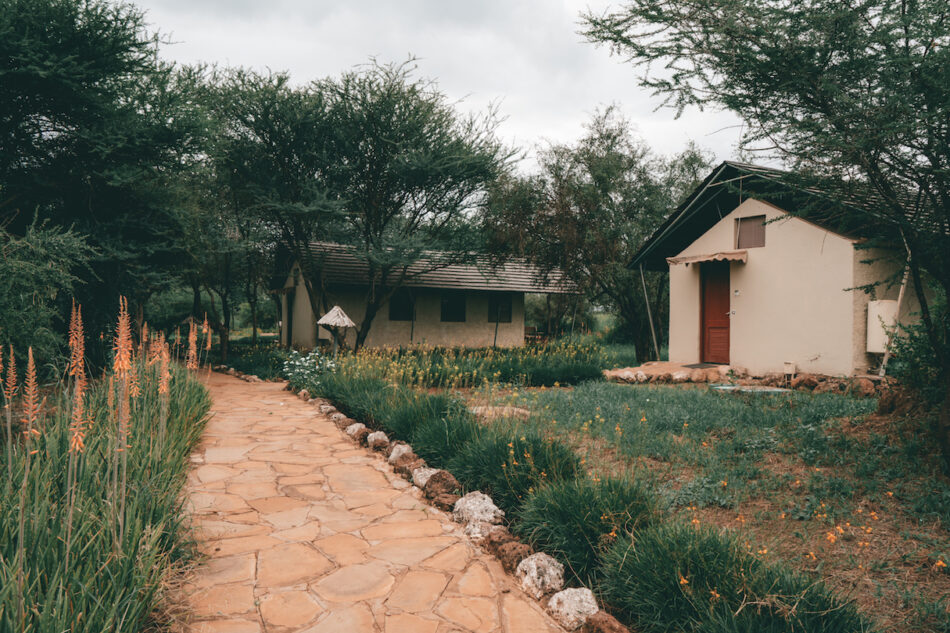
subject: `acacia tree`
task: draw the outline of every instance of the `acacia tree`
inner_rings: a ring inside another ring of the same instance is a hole
[[[712,105],[735,111],[748,125],[742,145],[780,157],[803,174],[803,184],[818,178],[853,201],[843,222],[864,224],[880,242],[905,247],[917,296],[923,301],[922,320],[939,367],[939,376],[946,398],[939,414],[939,441],[949,468],[950,464],[950,316],[930,312],[924,290],[927,275],[934,280],[944,300],[950,293],[950,6],[943,0],[795,0],[628,0],[621,9],[601,15],[583,15],[586,36],[593,42],[606,44],[640,69],[639,80],[677,108]]]
[[[410,65],[374,65],[298,88],[291,87],[285,75],[262,76],[240,71],[225,80],[228,98],[221,101],[226,130],[217,154],[217,169],[232,178],[233,189],[250,202],[274,231],[290,259],[297,260],[315,315],[326,310],[326,286],[320,253],[311,248],[314,242],[335,242],[347,245],[354,256],[366,264],[368,277],[364,317],[358,326],[355,347],[363,346],[377,312],[398,289],[419,275],[453,264],[475,262],[477,245],[470,221],[489,183],[500,173],[509,155],[494,136],[495,118],[461,116],[431,82],[414,78]]]
[[[169,282],[180,258],[175,210],[180,200],[179,177],[199,160],[205,137],[200,110],[187,86],[194,79],[189,71],[157,60],[158,39],[147,28],[143,12],[128,4],[116,4],[102,0],[0,0],[0,223],[15,237],[26,237],[35,216],[47,227],[70,229],[93,249],[87,267],[77,272],[83,282],[75,287],[91,332],[106,327],[113,315],[104,307],[114,305],[116,295],[125,294],[139,308],[153,291]]]
[[[627,267],[639,247],[675,206],[679,198],[696,185],[708,168],[708,159],[693,146],[672,159],[659,158],[631,134],[629,124],[611,107],[595,115],[587,128],[587,134],[574,145],[551,145],[539,153],[540,173],[533,177],[503,181],[494,191],[485,215],[485,225],[495,252],[524,256],[545,272],[560,270],[593,302],[609,307],[619,315],[621,332],[633,341],[639,359],[656,358],[643,286],[645,282],[654,324],[667,323],[667,273],[647,272],[642,279],[639,271]]]

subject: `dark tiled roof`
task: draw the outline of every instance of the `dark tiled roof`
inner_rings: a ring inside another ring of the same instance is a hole
[[[631,267],[642,265],[647,269],[666,270],[666,258],[677,255],[745,200],[752,196],[787,210],[795,210],[796,214],[832,232],[854,239],[869,237],[867,215],[878,216],[880,220],[894,222],[896,230],[897,220],[887,218],[883,198],[865,187],[851,183],[807,183],[805,179],[791,172],[755,165],[730,161],[725,161],[717,167],[676,209],[643,245],[630,263]],[[941,227],[926,210],[907,211],[906,222],[923,230],[950,234],[950,227]],[[914,209],[916,205],[908,199],[906,209]]]
[[[507,291],[537,293],[570,294],[577,292],[575,288],[558,270],[543,276],[540,270],[522,260],[512,260],[494,267],[487,257],[478,257],[474,264],[445,263],[445,255],[441,253],[430,253],[407,267],[405,287]],[[360,257],[354,248],[343,245],[323,242],[310,244],[315,266],[321,269],[325,282],[329,285],[363,285],[368,283],[369,267],[365,258]],[[398,278],[402,273],[401,269],[390,274],[392,279]]]

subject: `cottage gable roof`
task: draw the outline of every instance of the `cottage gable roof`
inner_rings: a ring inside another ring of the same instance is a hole
[[[541,270],[522,259],[513,259],[496,266],[485,256],[478,257],[473,264],[446,263],[445,253],[431,252],[409,265],[406,270],[405,287],[563,294],[573,294],[577,290],[565,277],[561,271],[553,271],[545,275]],[[328,242],[314,242],[309,248],[315,266],[319,267],[327,285],[364,285],[369,283],[369,265],[365,258],[361,257],[353,247]],[[402,268],[391,272],[391,281],[402,275]]]
[[[875,207],[880,208],[881,200],[871,192],[862,189],[859,195],[848,195],[825,188],[804,185],[801,178],[790,172],[761,166],[731,161],[725,161],[718,166],[677,208],[643,245],[631,261],[630,267],[642,266],[652,270],[666,270],[668,258],[676,256],[745,200],[755,197],[784,210],[793,210],[795,214],[827,230],[851,239],[867,238],[863,215],[875,212]],[[927,221],[925,217],[907,218],[913,222]]]

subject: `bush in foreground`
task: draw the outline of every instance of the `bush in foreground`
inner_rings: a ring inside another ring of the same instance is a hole
[[[138,377],[125,405],[120,379],[107,378],[87,387],[81,412],[70,402],[76,386],[49,395],[50,405],[37,413],[31,408],[29,389],[23,390],[13,407],[38,431],[32,438],[4,446],[2,471],[7,482],[0,487],[0,631],[69,631],[73,633],[99,633],[103,631],[138,631],[147,624],[170,566],[190,554],[185,544],[181,494],[190,453],[198,439],[210,404],[206,390],[184,370],[172,368],[167,394],[161,394],[157,368],[140,359],[132,361]],[[76,452],[77,432],[74,415],[84,420],[84,448]]]
[[[625,621],[646,632],[700,631],[707,632],[859,633],[870,629],[851,604],[840,602],[820,583],[781,568],[766,565],[743,550],[734,538],[708,529],[696,528],[677,522],[652,526],[618,540],[605,556],[601,589],[604,599]]]
[[[611,478],[597,481],[585,478],[555,482],[539,489],[529,496],[518,514],[514,531],[540,549],[560,558],[568,570],[581,584],[592,586],[597,579],[602,556],[619,535],[634,532],[653,523],[658,517],[658,502],[656,496],[639,483],[626,479]]]
[[[521,434],[489,427],[476,439],[465,445],[449,464],[448,468],[456,477],[462,485],[470,490],[479,490],[491,496],[496,504],[507,513],[515,514],[527,497],[546,483],[572,479],[576,478],[580,472],[579,459],[569,447],[559,442],[551,441],[535,431],[526,431]]]
[[[453,459],[480,435],[482,428],[470,413],[461,407],[456,407],[445,415],[428,417],[419,422],[415,427],[410,438],[414,452],[425,460],[430,466],[451,469],[449,465]]]

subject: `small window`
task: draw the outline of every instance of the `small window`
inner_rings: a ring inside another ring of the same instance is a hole
[[[762,216],[757,216],[741,218],[737,220],[737,248],[742,249],[746,248],[765,247],[765,226],[766,216]]]
[[[392,296],[389,300],[389,321],[412,321],[414,317],[414,298],[409,288],[399,288]]]
[[[512,320],[512,295],[509,293],[494,292],[489,294],[488,307],[488,322],[493,323],[510,323]]]
[[[466,319],[466,305],[464,292],[447,292],[442,294],[441,303],[441,322],[464,322]]]

